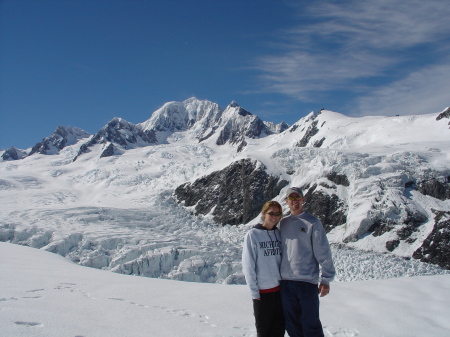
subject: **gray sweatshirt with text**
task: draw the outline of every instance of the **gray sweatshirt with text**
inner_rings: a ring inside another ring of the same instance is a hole
[[[281,278],[279,270],[281,259],[281,251],[280,232],[276,227],[272,230],[268,230],[260,224],[254,227],[247,232],[244,239],[242,258],[242,269],[253,299],[260,298],[259,289],[270,289],[279,286]]]
[[[280,224],[282,256],[282,260],[280,269],[282,280],[287,280],[302,281],[316,284],[320,283],[327,284],[332,281],[335,275],[335,271],[330,248],[323,225],[319,219],[304,211],[302,214],[289,216],[281,220]],[[319,274],[320,272],[319,265],[322,267],[321,278]]]

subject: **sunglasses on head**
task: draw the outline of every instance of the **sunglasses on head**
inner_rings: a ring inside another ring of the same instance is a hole
[[[294,201],[298,201],[302,199],[302,197],[300,196],[290,196],[286,198],[289,200]]]
[[[267,212],[266,214],[270,215],[271,216],[279,216],[283,213],[279,212]]]

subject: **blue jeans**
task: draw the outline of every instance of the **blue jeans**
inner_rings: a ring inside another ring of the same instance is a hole
[[[318,285],[306,282],[298,281],[282,280],[280,285],[281,297],[285,318],[286,329],[290,337],[324,337],[322,325],[319,318],[319,308]]]

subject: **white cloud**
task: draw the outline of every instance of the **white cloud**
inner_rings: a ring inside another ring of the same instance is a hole
[[[361,115],[383,115],[390,116],[399,114],[401,115],[422,114],[440,112],[450,105],[450,98],[448,80],[450,77],[450,64],[434,66],[412,73],[407,77],[401,80],[394,82],[375,91],[370,93],[366,96],[357,99],[356,107],[351,113],[356,116]]]
[[[428,92],[427,101],[440,106],[444,98],[441,90],[427,90],[436,85],[426,77],[424,82],[416,80],[423,74],[430,74],[441,83],[442,75],[432,69],[448,69],[444,63],[448,54],[450,37],[443,20],[450,15],[450,7],[441,1],[400,1],[384,0],[375,2],[361,1],[352,1],[343,3],[316,2],[310,5],[293,5],[298,12],[299,24],[291,29],[280,34],[277,46],[279,53],[261,57],[255,67],[261,71],[261,81],[262,91],[281,93],[301,101],[313,101],[337,91],[345,91],[355,96],[374,90],[373,102],[381,96],[389,97],[394,102],[396,95],[398,100],[408,101],[408,92],[413,91],[417,93]],[[401,83],[414,86],[409,91],[399,90],[395,91]],[[363,106],[372,99],[367,95],[358,102]]]

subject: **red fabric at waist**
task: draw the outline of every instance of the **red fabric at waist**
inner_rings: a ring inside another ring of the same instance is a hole
[[[278,286],[273,288],[267,289],[260,289],[259,292],[262,293],[267,293],[276,292],[280,290],[280,286]]]

